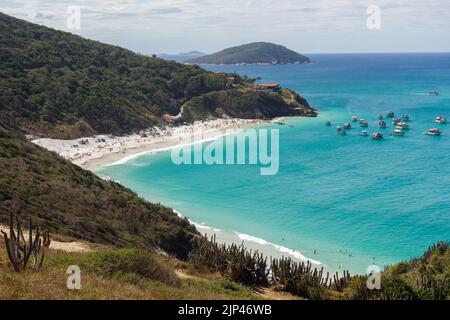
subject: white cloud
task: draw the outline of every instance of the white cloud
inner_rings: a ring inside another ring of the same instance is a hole
[[[128,47],[141,52],[175,52],[196,49],[206,51],[212,51],[232,45],[254,41],[270,41],[280,43],[302,52],[364,52],[387,51],[450,51],[450,24],[448,9],[450,0],[317,0],[313,1],[297,0],[155,0],[151,1],[139,0],[51,0],[5,0],[0,5],[0,11],[59,29],[65,29],[67,16],[66,10],[67,6],[80,5],[82,9],[82,27],[79,33],[84,36]],[[368,30],[366,26],[367,13],[366,8],[370,5],[378,5],[382,11],[382,29],[378,31]]]

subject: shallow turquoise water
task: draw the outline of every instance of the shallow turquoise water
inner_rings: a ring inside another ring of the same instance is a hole
[[[194,221],[223,230],[246,234],[286,247],[295,249],[333,269],[348,268],[352,272],[365,272],[368,265],[374,263],[381,266],[419,255],[434,241],[450,240],[450,126],[442,125],[443,137],[430,137],[423,134],[428,128],[438,126],[433,120],[438,115],[450,116],[450,54],[382,55],[312,55],[314,63],[309,65],[283,66],[209,67],[215,70],[235,71],[253,77],[260,76],[266,81],[276,81],[299,92],[320,110],[320,117],[313,119],[291,119],[286,122],[296,127],[267,125],[280,130],[280,173],[275,176],[260,176],[258,166],[177,166],[172,164],[169,152],[144,156],[120,165],[102,168],[98,173],[118,180],[144,197],[172,206]],[[411,116],[411,129],[404,138],[389,137],[392,125],[385,129],[387,139],[378,142],[358,135],[358,129],[351,130],[347,136],[337,136],[334,127],[323,126],[326,119],[336,124],[347,122],[353,114],[370,121],[369,131],[376,131],[376,115],[389,110]],[[441,96],[431,97],[425,94],[432,89],[438,90]]]

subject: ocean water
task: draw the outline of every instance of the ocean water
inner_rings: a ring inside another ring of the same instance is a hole
[[[193,221],[215,228],[219,232],[233,234],[239,239],[280,250],[285,254],[296,252],[320,262],[331,270],[348,269],[353,273],[364,273],[369,265],[375,264],[381,267],[420,255],[431,244],[440,240],[450,240],[450,126],[435,124],[434,120],[437,115],[450,116],[450,54],[366,54],[362,55],[311,55],[313,63],[305,65],[267,66],[207,66],[213,70],[222,70],[278,82],[297,91],[319,110],[320,116],[314,119],[286,119],[286,126],[265,125],[280,130],[280,172],[274,176],[260,176],[258,166],[241,166],[173,165],[169,152],[143,156],[120,165],[103,167],[96,173],[118,180],[145,198],[171,206]],[[411,118],[411,128],[403,138],[389,136],[392,126],[389,120],[387,129],[378,129],[376,115],[393,110],[397,115],[408,114]],[[349,121],[352,114],[365,119],[370,123],[369,132],[382,131],[386,133],[384,141],[374,141],[367,137],[358,137],[359,127],[350,130],[347,136],[336,136],[335,126]],[[427,129],[439,126],[443,133],[441,137],[424,136]],[[426,96],[429,90],[439,90],[440,96]],[[332,120],[333,127],[324,126],[326,120]]]

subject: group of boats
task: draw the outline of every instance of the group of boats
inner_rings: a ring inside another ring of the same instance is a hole
[[[380,114],[377,117],[378,120],[377,125],[381,130],[387,128],[387,123],[386,119],[388,118],[392,119],[392,123],[395,127],[391,135],[400,137],[405,136],[405,131],[409,130],[410,126],[409,125],[410,117],[405,114],[398,118],[396,118],[394,112],[390,111],[385,114],[386,115]],[[362,128],[368,128],[369,126],[368,122],[364,119],[358,119],[358,117],[354,115],[351,119],[351,122],[344,123],[343,126],[337,126],[336,129],[338,135],[346,135],[348,130],[352,129],[352,123],[359,122],[359,126]],[[441,136],[441,131],[437,128],[431,128],[424,134],[431,136]],[[384,134],[380,132],[376,132],[371,135],[373,140],[380,140],[384,139]],[[439,124],[447,124],[447,119],[442,116],[437,116],[434,121]],[[368,136],[369,134],[367,130],[363,130],[358,134],[361,136]],[[331,121],[327,121],[326,123],[327,127],[332,125]]]

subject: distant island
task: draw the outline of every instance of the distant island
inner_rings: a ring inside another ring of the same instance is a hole
[[[182,62],[193,59],[201,57],[206,55],[207,54],[199,51],[191,51],[189,52],[184,52],[176,54],[169,54],[165,53],[157,54],[158,57],[162,59],[175,61],[178,62]]]
[[[216,53],[194,58],[186,61],[186,63],[197,64],[215,64],[213,65],[230,64],[236,65],[243,64],[296,64],[309,63],[311,59],[287,48],[283,46],[271,43],[263,42],[256,42],[235,47],[225,49]]]

